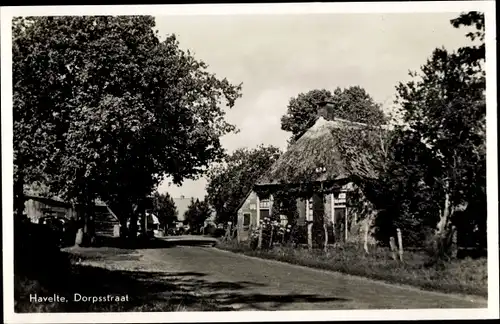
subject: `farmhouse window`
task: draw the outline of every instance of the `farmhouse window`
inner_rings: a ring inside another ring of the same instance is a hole
[[[251,214],[249,213],[244,213],[243,216],[243,226],[249,226],[250,224]]]
[[[270,201],[267,199],[262,199],[264,200],[260,200],[260,209],[269,209],[270,207]]]

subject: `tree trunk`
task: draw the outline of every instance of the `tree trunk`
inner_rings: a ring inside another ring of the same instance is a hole
[[[403,259],[403,249],[402,236],[401,231],[398,227],[397,232],[398,242],[399,250],[398,248],[399,258],[402,263]]]
[[[76,233],[75,242],[75,246],[80,247],[83,243],[83,230],[82,228],[78,228]]]
[[[444,207],[440,214],[440,219],[437,225],[437,229],[436,233],[437,237],[443,236],[445,234],[449,220],[451,213],[452,213],[451,209],[450,197],[449,193],[445,193],[445,198]]]
[[[440,213],[440,219],[437,225],[435,236],[435,249],[436,257],[440,258],[444,258],[453,257],[454,254],[452,240],[454,233],[454,227],[452,224],[453,215],[457,212],[466,211],[468,204],[467,202],[461,204],[457,206],[453,206],[450,199],[450,194],[446,192],[445,197],[444,207]]]
[[[88,199],[84,208],[85,208],[84,229],[84,238],[85,244],[90,245],[94,244],[95,238],[95,215],[96,217],[94,210],[95,203],[93,199]]]
[[[130,219],[129,230],[128,236],[130,240],[134,240],[137,238],[138,226],[137,227],[138,216],[136,212],[137,211],[132,211],[130,215]]]
[[[274,226],[271,225],[271,228],[269,242],[269,248],[271,249],[273,246],[273,238],[274,230]]]
[[[128,218],[126,215],[126,214],[121,213],[119,217],[121,218],[119,219],[120,225],[120,238],[125,239],[128,237],[128,233],[127,224]]]
[[[17,220],[22,220],[23,218],[25,200],[24,191],[24,176],[22,172],[18,170],[18,173],[14,183],[14,208],[15,216],[19,219]],[[18,167],[18,169],[20,168],[22,167]]]
[[[138,220],[139,220],[140,224],[140,236],[143,238],[147,238],[147,219],[145,211],[145,204],[144,199],[141,198],[138,203],[136,211]]]
[[[234,237],[238,235],[238,229],[237,225],[234,225],[232,228],[231,235],[230,239],[232,240]]]
[[[263,233],[263,224],[262,222],[259,228],[258,245],[257,247],[259,250],[262,249]]]
[[[365,223],[364,238],[364,250],[366,254],[369,254],[368,244],[368,240],[370,228],[370,221],[368,218]]]
[[[312,250],[313,246],[313,237],[312,232],[313,222],[311,221],[309,221],[307,225],[307,229],[308,243],[308,249],[311,250]]]
[[[456,259],[458,255],[458,232],[456,226],[453,226],[452,229],[452,233],[451,252],[451,257],[454,259]]]
[[[78,226],[75,239],[75,246],[86,246],[90,245],[94,233],[92,224],[89,223],[93,221],[92,217],[92,213],[90,205],[91,199],[87,197],[83,197],[77,213],[77,222]]]
[[[328,250],[328,242],[329,238],[328,235],[328,231],[327,224],[325,223],[323,224],[324,232],[324,252],[326,253]]]
[[[232,224],[228,224],[227,228],[226,229],[225,237],[225,241],[228,241],[230,237],[231,230]]]

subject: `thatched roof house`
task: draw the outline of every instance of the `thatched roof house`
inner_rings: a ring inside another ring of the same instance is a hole
[[[384,153],[384,137],[388,134],[386,126],[371,126],[332,117],[332,108],[326,103],[320,108],[318,116],[311,127],[301,135],[255,184],[253,189],[256,194],[256,214],[250,222],[258,224],[260,219],[271,213],[274,193],[283,190],[289,192],[295,192],[297,199],[298,223],[317,222],[316,227],[322,227],[323,221],[333,225],[336,239],[348,239],[347,233],[356,227],[358,217],[367,218],[360,214],[366,212],[367,200],[356,184],[362,180],[377,179]],[[349,199],[361,201],[359,210],[350,206]],[[245,223],[243,216],[239,214],[239,222]]]
[[[316,182],[345,183],[355,179],[374,179],[378,177],[378,157],[382,151],[382,139],[388,127],[384,126],[376,127],[337,118],[327,119],[329,114],[327,105],[320,113],[313,126],[298,138],[287,150],[256,183],[256,187],[271,187],[283,185],[296,185]]]

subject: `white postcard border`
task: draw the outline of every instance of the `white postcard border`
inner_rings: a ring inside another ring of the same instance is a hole
[[[179,322],[276,321],[347,320],[448,319],[474,319],[499,318],[498,271],[498,215],[497,133],[496,78],[496,22],[494,1],[442,1],[440,2],[393,2],[258,4],[191,5],[87,6],[1,7],[1,37],[2,141],[2,203],[3,223],[4,305],[4,322],[9,323],[63,323],[78,322],[83,323],[100,322],[104,323],[121,322],[125,323],[136,322],[152,323],[157,322]],[[363,310],[308,311],[244,312],[130,313],[65,313],[17,314],[13,312],[13,220],[11,216],[13,211],[12,114],[12,84],[11,21],[13,16],[70,15],[147,15],[225,15],[344,13],[464,12],[474,10],[485,12],[486,20],[486,62],[487,78],[487,183],[488,205],[488,284],[489,292],[487,309]]]

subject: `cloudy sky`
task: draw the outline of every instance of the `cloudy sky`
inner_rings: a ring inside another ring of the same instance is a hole
[[[408,80],[408,71],[420,69],[435,47],[457,48],[466,42],[465,31],[453,28],[449,21],[459,13],[406,13],[402,14],[332,14],[276,15],[174,16],[156,16],[156,22],[160,35],[176,33],[182,48],[191,50],[197,58],[206,62],[212,72],[236,84],[243,82],[242,96],[227,114],[227,119],[241,130],[239,134],[223,137],[222,142],[229,152],[240,147],[254,147],[261,143],[285,148],[289,134],[280,129],[280,118],[286,111],[287,104],[290,98],[313,89],[330,89],[358,85],[365,88],[375,100],[389,109],[399,81]],[[168,192],[175,197],[182,195],[202,198],[205,194],[206,180],[202,179],[195,181],[186,181],[181,187],[171,186],[167,180],[159,188],[160,192]]]

